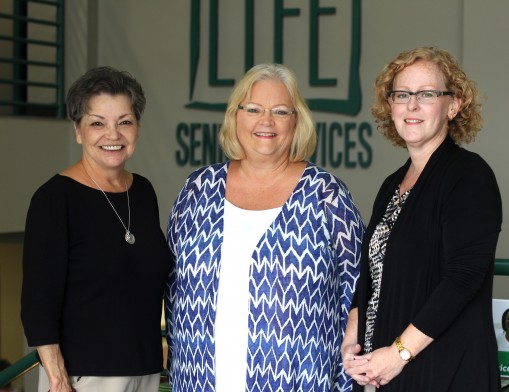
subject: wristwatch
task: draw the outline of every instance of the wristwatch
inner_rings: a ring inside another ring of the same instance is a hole
[[[414,358],[411,353],[408,349],[404,347],[401,341],[401,337],[399,336],[398,336],[395,341],[396,346],[399,352],[399,356],[404,360],[408,362],[409,362],[414,359]]]

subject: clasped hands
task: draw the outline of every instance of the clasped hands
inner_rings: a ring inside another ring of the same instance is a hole
[[[368,354],[360,355],[361,347],[359,344],[345,346],[342,351],[343,359],[343,367],[346,373],[361,386],[372,385],[379,389],[381,386],[386,385],[401,372],[406,362],[400,358],[397,349],[392,346],[380,348]]]

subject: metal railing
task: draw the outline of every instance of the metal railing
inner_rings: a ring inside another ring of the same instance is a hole
[[[7,385],[30,371],[40,365],[39,361],[36,355],[36,351],[33,351],[18,361],[7,368],[0,372],[0,388]],[[161,379],[160,383],[159,392],[171,392],[172,389],[167,380],[166,371],[161,372]]]
[[[0,388],[5,386],[19,378],[38,366],[40,365],[37,355],[35,350],[34,350],[12,365],[0,372]],[[168,382],[166,370],[162,370],[161,374],[159,392],[171,392],[172,389]],[[166,337],[166,331],[162,328],[161,333],[162,338],[165,339]]]
[[[12,365],[8,368],[0,372],[0,387],[6,385],[36,367],[39,363],[34,351],[27,355],[17,362]],[[509,276],[509,259],[495,259],[495,275],[500,275]],[[171,391],[171,386],[164,380],[164,376],[162,373],[162,379],[160,387],[160,392]],[[165,332],[162,330],[162,336],[165,337]]]
[[[7,385],[11,382],[20,377],[34,368],[39,365],[35,350],[18,361],[7,368],[0,372],[0,387]]]
[[[64,92],[64,0],[13,0],[9,3],[3,0],[0,9],[0,42],[5,42],[0,47],[0,84],[7,86],[0,90],[0,113],[11,115],[27,115],[65,117]]]
[[[509,259],[496,259],[495,262],[495,272],[494,270],[495,275],[498,275],[509,276]]]

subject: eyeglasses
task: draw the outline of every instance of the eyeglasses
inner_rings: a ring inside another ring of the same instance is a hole
[[[432,104],[437,101],[438,97],[448,95],[453,95],[454,93],[449,91],[429,90],[423,90],[415,92],[400,90],[396,90],[387,92],[387,96],[394,104],[405,104],[409,102],[412,95],[415,95],[418,102],[422,104]]]
[[[238,105],[238,109],[243,110],[247,113],[247,115],[251,117],[258,118],[262,116],[267,110],[271,113],[274,118],[285,119],[296,112],[295,110],[291,110],[285,107],[278,107],[270,109],[267,109],[260,105],[251,103],[244,105]]]

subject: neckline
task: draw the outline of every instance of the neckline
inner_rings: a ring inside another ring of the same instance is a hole
[[[279,211],[283,208],[284,204],[278,207],[270,208],[271,209],[255,210],[243,209],[230,202],[229,200],[225,198],[225,207],[226,205],[230,207],[231,207],[236,210],[239,211],[247,213],[263,213],[268,212],[266,213],[272,212]]]
[[[272,208],[274,209],[280,208],[282,210],[291,200],[298,191],[302,188],[304,179],[308,170],[312,168],[319,168],[319,166],[309,161],[305,161],[306,165],[302,171],[300,177],[291,192],[289,196],[283,203],[281,206],[276,207]],[[272,209],[258,210],[253,210],[243,209],[237,206],[232,203],[225,197],[226,189],[226,184],[228,173],[228,171],[231,161],[225,161],[226,164],[224,174],[224,187],[225,185],[223,196],[224,200],[226,201],[236,208],[243,211],[268,211]]]
[[[413,188],[414,188],[415,184],[407,190],[402,194],[400,194],[401,184],[399,184],[396,190],[396,194],[398,203],[404,202],[408,197]]]
[[[102,191],[93,187],[87,185],[71,177],[58,173],[55,175],[59,177],[59,178],[66,179],[75,184],[86,189],[97,192],[102,193]],[[125,189],[124,191],[118,192],[113,192],[105,191],[106,194],[111,195],[124,195],[128,192]],[[131,184],[127,189],[130,191],[132,190],[136,182],[136,174],[133,173],[133,180]]]

